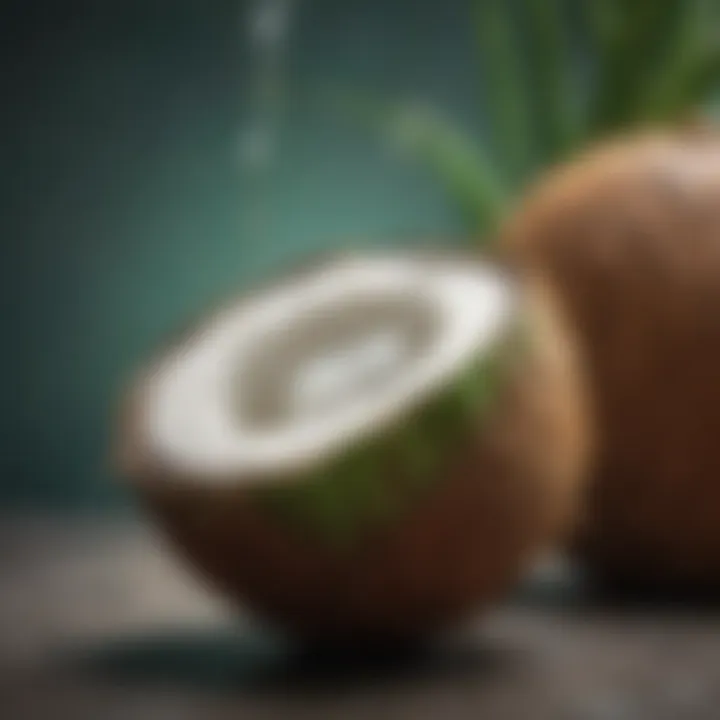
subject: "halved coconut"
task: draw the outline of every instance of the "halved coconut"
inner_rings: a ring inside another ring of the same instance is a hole
[[[284,628],[310,637],[405,636],[434,630],[461,619],[511,586],[524,566],[555,537],[571,512],[587,447],[581,390],[571,350],[546,293],[522,284],[499,266],[465,257],[389,252],[328,261],[244,295],[211,315],[149,366],[133,385],[119,432],[121,466],[190,560],[220,588]]]
[[[577,332],[595,396],[600,447],[588,498],[587,521],[579,530],[577,548],[599,575],[614,584],[668,590],[720,589],[720,156],[720,128],[704,125],[687,129],[644,131],[606,143],[554,171],[532,192],[506,229],[504,243],[517,260],[546,273]]]

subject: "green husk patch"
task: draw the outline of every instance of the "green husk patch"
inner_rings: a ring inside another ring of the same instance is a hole
[[[445,471],[454,454],[466,447],[493,409],[495,399],[502,388],[513,358],[525,345],[524,326],[519,322],[491,353],[472,363],[449,385],[429,399],[396,426],[387,428],[326,462],[311,475],[291,482],[257,489],[255,499],[269,511],[302,532],[309,533],[338,549],[352,547],[363,534],[395,518],[443,479]]]

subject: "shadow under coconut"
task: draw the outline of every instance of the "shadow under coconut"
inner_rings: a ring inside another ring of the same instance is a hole
[[[611,578],[587,574],[582,601],[577,606],[578,610],[628,615],[633,614],[651,617],[672,616],[678,619],[691,619],[720,620],[720,588],[716,586],[704,586],[649,582],[643,582],[633,579]]]
[[[477,637],[453,640],[441,644],[392,647],[374,646],[361,651],[352,651],[334,647],[306,647],[292,646],[261,634],[179,630],[134,637],[108,638],[89,647],[75,648],[57,661],[88,678],[119,685],[160,686],[171,689],[218,693],[289,695],[325,694],[381,689],[422,687],[425,691],[472,678],[473,682],[494,681],[498,675],[512,675],[520,666],[521,660],[513,650],[495,646]]]
[[[595,574],[583,567],[581,563],[566,561],[562,571],[551,574],[538,574],[522,586],[515,597],[515,603],[522,607],[538,609],[552,613],[556,612],[581,616],[602,614],[631,619],[635,617],[716,620],[720,620],[720,586],[704,586],[643,581],[638,579],[612,577]]]
[[[560,557],[550,564],[538,568],[530,574],[518,588],[511,599],[513,604],[522,608],[537,609],[551,611],[583,606],[588,602],[591,591],[591,587],[585,574],[579,566],[565,558]]]

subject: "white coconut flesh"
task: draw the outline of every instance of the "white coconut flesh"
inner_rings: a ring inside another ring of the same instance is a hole
[[[149,373],[142,404],[143,437],[155,457],[178,474],[200,476],[204,481],[219,483],[260,476],[272,480],[294,475],[391,425],[497,346],[514,313],[514,286],[493,264],[395,256],[349,259],[238,302],[215,315],[180,348]]]

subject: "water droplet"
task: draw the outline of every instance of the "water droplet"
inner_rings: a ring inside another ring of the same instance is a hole
[[[293,0],[261,0],[253,5],[247,25],[249,36],[256,45],[261,48],[278,48],[283,45],[290,25],[292,7],[294,4]]]

